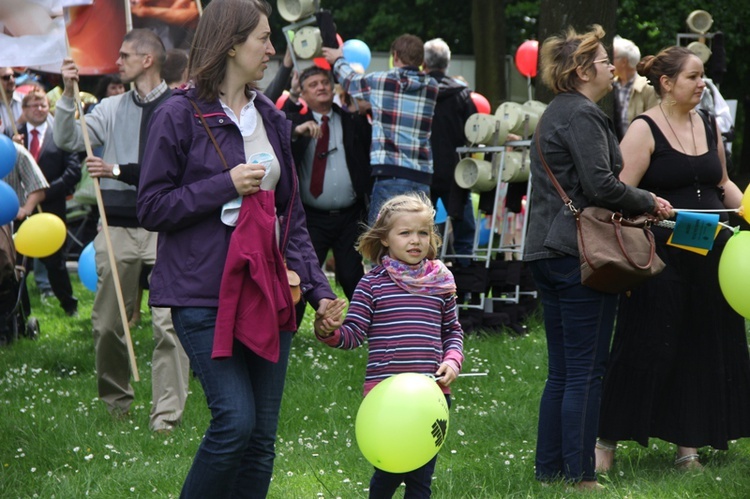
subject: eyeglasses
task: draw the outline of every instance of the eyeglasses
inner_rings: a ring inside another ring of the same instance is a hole
[[[143,56],[148,55],[150,54],[140,53],[135,53],[119,52],[119,58],[123,60],[127,59],[131,56]]]
[[[595,60],[593,62],[594,64],[599,63],[603,63],[607,66],[608,66],[612,64],[609,58],[603,58],[605,59],[601,59]]]
[[[2,75],[0,78],[4,81],[10,81],[11,78],[15,80],[15,78],[16,78],[14,74],[9,74],[5,75]]]

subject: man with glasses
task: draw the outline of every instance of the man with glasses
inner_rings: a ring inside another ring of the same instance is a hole
[[[85,118],[92,147],[103,146],[102,157],[91,156],[85,159],[89,175],[99,179],[107,221],[127,314],[131,317],[136,303],[140,274],[144,265],[153,265],[155,261],[157,234],[141,228],[136,215],[136,191],[140,174],[140,162],[147,135],[148,122],[155,109],[170,96],[171,91],[159,74],[167,53],[159,37],[147,29],[135,29],[125,35],[117,62],[122,83],[133,83],[135,88],[125,93],[105,98]],[[97,292],[92,314],[99,395],[114,418],[127,417],[134,399],[129,360],[104,233],[100,232],[94,240],[98,278]],[[152,402],[149,427],[152,431],[169,432],[180,423],[187,394],[189,375],[188,361],[173,328],[169,308],[152,307],[154,346],[152,361]],[[65,90],[56,105],[53,137],[58,146],[68,151],[84,151],[84,140],[80,122],[75,119],[74,84],[79,78],[77,66],[72,59],[65,59],[61,70]]]
[[[25,120],[19,131],[25,146],[39,166],[50,185],[41,206],[42,211],[54,214],[66,222],[66,197],[74,192],[75,188],[81,177],[81,166],[78,154],[61,150],[54,142],[48,99],[46,94],[42,88],[36,87],[29,91],[22,101],[23,116]],[[50,291],[59,301],[67,316],[77,317],[77,300],[73,294],[70,278],[66,266],[64,245],[54,254],[38,260],[34,267],[36,279],[39,266],[46,270]]]
[[[0,125],[0,131],[9,136],[13,135],[13,127],[11,122],[16,123],[22,115],[22,103],[21,105],[22,96],[16,90],[15,71],[10,67],[0,67],[0,83],[2,86],[2,91],[5,93],[6,99],[0,99],[0,120],[3,125]],[[5,103],[6,100],[10,108],[10,113]]]

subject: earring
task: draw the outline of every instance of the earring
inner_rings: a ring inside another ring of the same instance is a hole
[[[671,117],[673,114],[673,108],[676,103],[676,100],[672,97],[671,92],[667,92],[667,94],[664,100],[665,103],[668,109],[667,110],[667,114]]]

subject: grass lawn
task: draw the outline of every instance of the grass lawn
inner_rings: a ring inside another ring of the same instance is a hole
[[[198,381],[193,379],[182,426],[167,437],[149,432],[151,327],[146,309],[141,325],[132,331],[141,381],[135,384],[136,400],[128,420],[113,421],[96,395],[90,315],[93,296],[75,278],[74,287],[81,301],[79,319],[66,318],[59,307],[42,305],[31,281],[32,306],[42,328],[38,341],[21,340],[0,351],[0,498],[68,498],[177,497],[210,416]],[[547,498],[575,496],[563,484],[543,487],[534,480],[533,466],[538,404],[545,378],[546,357],[544,333],[537,319],[530,321],[527,336],[492,333],[466,337],[464,372],[487,372],[488,376],[460,378],[455,384],[448,437],[440,453],[433,483],[433,498]],[[366,351],[337,351],[315,341],[308,315],[294,341],[277,443],[277,457],[270,498],[365,498],[372,469],[358,450],[353,428],[361,397]],[[630,442],[620,446],[614,470],[600,479],[606,486],[601,498],[750,498],[750,445],[747,440],[732,443],[727,453],[701,449],[704,472],[684,473],[673,469],[674,446],[653,439],[648,450]]]

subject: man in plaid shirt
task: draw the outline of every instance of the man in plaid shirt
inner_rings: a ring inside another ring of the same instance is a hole
[[[369,211],[369,224],[373,223],[380,208],[386,200],[396,195],[419,190],[429,196],[433,170],[433,165],[430,138],[433,115],[438,93],[438,82],[420,70],[424,55],[423,41],[418,37],[407,33],[395,39],[390,50],[394,67],[388,71],[358,74],[343,57],[343,49],[323,48],[323,55],[332,66],[334,74],[344,90],[355,98],[368,101],[372,107],[372,141],[370,151],[370,161],[374,178]]]

